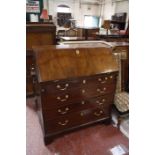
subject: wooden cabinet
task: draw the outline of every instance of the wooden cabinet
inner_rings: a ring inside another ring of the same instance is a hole
[[[34,66],[34,60],[32,46],[37,45],[49,45],[56,44],[56,28],[53,24],[49,24],[31,23],[30,25],[30,23],[26,25],[26,90],[27,96],[31,96],[34,95],[34,87],[33,82],[35,81]]]
[[[43,24],[38,24],[36,23],[34,24],[30,23],[32,24],[27,24],[26,27],[26,48],[31,50],[32,46],[37,45],[52,45],[56,44],[56,26],[52,24],[42,23]]]
[[[96,33],[99,32],[99,28],[95,28],[91,27],[93,28],[89,27],[91,28],[87,27],[77,27],[78,33],[78,37],[84,37],[86,41],[87,40],[91,40],[96,39]]]
[[[86,47],[82,45],[78,47],[73,45],[70,47],[66,45],[62,46],[52,46],[34,47],[36,66],[38,83],[36,85],[37,90],[38,94],[37,99],[39,115],[42,126],[44,133],[44,139],[46,144],[50,143],[53,138],[61,134],[71,131],[80,127],[92,124],[98,122],[108,120],[110,119],[110,113],[115,91],[118,71],[117,63],[114,58],[112,54],[111,48],[103,47],[105,46],[95,48],[88,45]]]
[[[124,42],[111,42],[111,43],[113,47],[113,53],[117,54],[118,52],[119,56],[118,57],[119,61],[118,59],[119,63],[119,73],[118,82],[117,82],[120,86],[119,90],[120,88],[120,91],[125,91],[129,92],[129,44]]]

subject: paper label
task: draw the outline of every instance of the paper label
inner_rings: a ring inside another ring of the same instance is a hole
[[[124,155],[126,153],[124,149],[119,145],[118,145],[113,148],[109,150],[111,151],[112,155]]]

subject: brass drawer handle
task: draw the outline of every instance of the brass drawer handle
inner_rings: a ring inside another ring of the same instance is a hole
[[[102,78],[98,78],[98,81],[101,83],[106,83],[106,81],[101,79]]]
[[[58,109],[58,112],[61,114],[66,114],[69,109],[67,106],[63,112],[61,109]]]
[[[105,77],[105,80],[108,80],[108,77]]]
[[[80,53],[80,52],[77,48],[75,52],[76,52],[76,55],[79,55]]]
[[[84,88],[82,91],[83,95],[85,92]]]
[[[83,80],[82,83],[85,84],[86,84],[86,80]]]
[[[42,87],[41,92],[45,92],[45,89],[43,88]]]
[[[61,97],[59,96],[56,98],[62,102],[66,101],[69,97],[69,95],[65,95],[65,98],[61,99]]]
[[[64,123],[60,122],[58,122],[58,124],[63,126],[67,125],[69,121],[67,120],[65,120]]]
[[[104,93],[106,89],[106,87],[104,87],[103,90],[102,90],[98,88],[97,91],[97,92],[102,93]]]
[[[105,99],[101,99],[103,100],[101,102],[97,100],[96,103],[100,104],[98,105],[103,105],[105,101]]]
[[[81,111],[80,116],[82,116],[83,118],[84,115],[83,111],[82,113]]]
[[[81,101],[81,104],[84,105],[85,103],[85,101]]]
[[[56,88],[58,88],[60,90],[66,90],[69,85],[68,83],[66,84],[65,85],[63,89],[60,85],[57,85]]]
[[[103,114],[103,111],[101,110],[98,112],[94,112],[95,117],[96,116],[99,116]]]

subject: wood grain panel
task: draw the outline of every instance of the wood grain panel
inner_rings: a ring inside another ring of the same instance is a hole
[[[85,98],[89,98],[91,95],[91,97],[95,97],[110,93],[114,92],[115,88],[115,85],[113,84],[109,85],[105,85],[104,87],[101,86],[87,87],[87,89],[77,89],[75,88],[71,90],[73,91],[70,91],[64,92],[60,94],[61,93],[55,94],[57,93],[53,94],[52,93],[45,91],[46,92],[42,92],[41,97],[43,103],[44,103],[43,107],[47,107],[52,104],[52,105],[56,106],[60,106],[65,105],[70,103],[74,103],[75,101],[79,101],[85,99]]]
[[[115,71],[118,69],[117,63],[114,57],[113,57],[111,49],[105,48],[85,49],[81,48],[77,49],[71,49],[73,48],[67,49],[68,50],[62,48],[58,50],[51,46],[51,49],[50,47],[42,49],[38,48],[34,48],[36,59],[37,68],[39,76],[39,82],[47,81],[51,80],[62,79],[70,78],[74,77],[87,76],[104,72],[108,72]]]
[[[58,94],[66,92],[69,90],[72,90],[73,88],[80,89],[89,89],[91,87],[95,87],[92,85],[100,86],[104,86],[106,84],[110,84],[116,82],[117,74],[117,72],[111,72],[104,75],[103,74],[99,74],[94,76],[88,77],[90,76],[76,78],[72,78],[67,80],[57,80],[45,82],[41,84],[41,88],[44,89],[49,92],[53,94]]]
[[[52,32],[50,35],[50,32],[46,32],[42,33],[32,33],[29,35],[27,35],[26,40],[26,44],[27,48],[32,48],[33,45],[48,45],[55,44],[55,38],[54,37],[56,36],[52,36]]]
[[[29,80],[33,78],[29,76],[32,76],[31,73],[32,68],[34,68],[33,53],[32,46],[37,45],[49,45],[56,44],[56,27],[52,24],[48,24],[32,23],[30,24],[26,24],[26,75],[28,79],[27,80],[27,84],[26,88],[27,96],[36,94],[32,88],[34,87],[33,80]]]
[[[70,114],[72,115],[63,116],[51,121],[46,121],[45,126],[45,132],[48,134],[52,133],[53,134],[57,132],[59,132],[68,129],[74,128],[81,125],[87,125],[89,123],[94,123],[92,122],[101,119],[109,118],[108,113],[109,115],[109,109],[105,109],[105,108],[103,109],[90,109],[75,113]]]
[[[57,135],[66,131],[71,131],[74,129],[91,124],[104,120],[110,120],[110,112],[111,106],[113,102],[118,72],[118,65],[114,56],[113,57],[112,49],[104,45],[96,47],[92,43],[91,45],[71,46],[50,46],[34,47],[35,55],[35,60],[38,80],[37,87],[37,91],[39,96],[40,107],[39,112],[42,124],[44,131],[44,138],[46,143],[48,138]]]
[[[45,120],[51,120],[55,118],[57,118],[63,116],[65,117],[66,115],[80,111],[87,109],[104,108],[105,108],[109,107],[110,103],[111,105],[112,103],[113,98],[112,98],[111,94],[108,94],[100,97],[92,98],[88,100],[89,99],[85,100],[81,100],[81,102],[78,102],[73,104],[69,104],[65,106],[57,107],[57,109],[54,105],[54,108],[51,104],[51,108],[45,109],[43,109],[43,116]]]

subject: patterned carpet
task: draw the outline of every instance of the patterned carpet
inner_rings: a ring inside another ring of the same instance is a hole
[[[44,145],[42,131],[40,126],[39,121],[35,108],[33,99],[28,99],[27,101],[26,116],[27,114],[26,125],[26,130],[27,128],[26,135],[27,140],[26,147],[27,148],[26,153],[28,155],[113,155],[109,152],[109,148],[110,149],[117,145],[122,144],[127,148],[129,147],[128,139],[116,128],[111,125],[106,126],[102,124],[100,124],[74,132],[65,135],[59,138],[55,139],[55,141],[49,145],[47,146]]]

